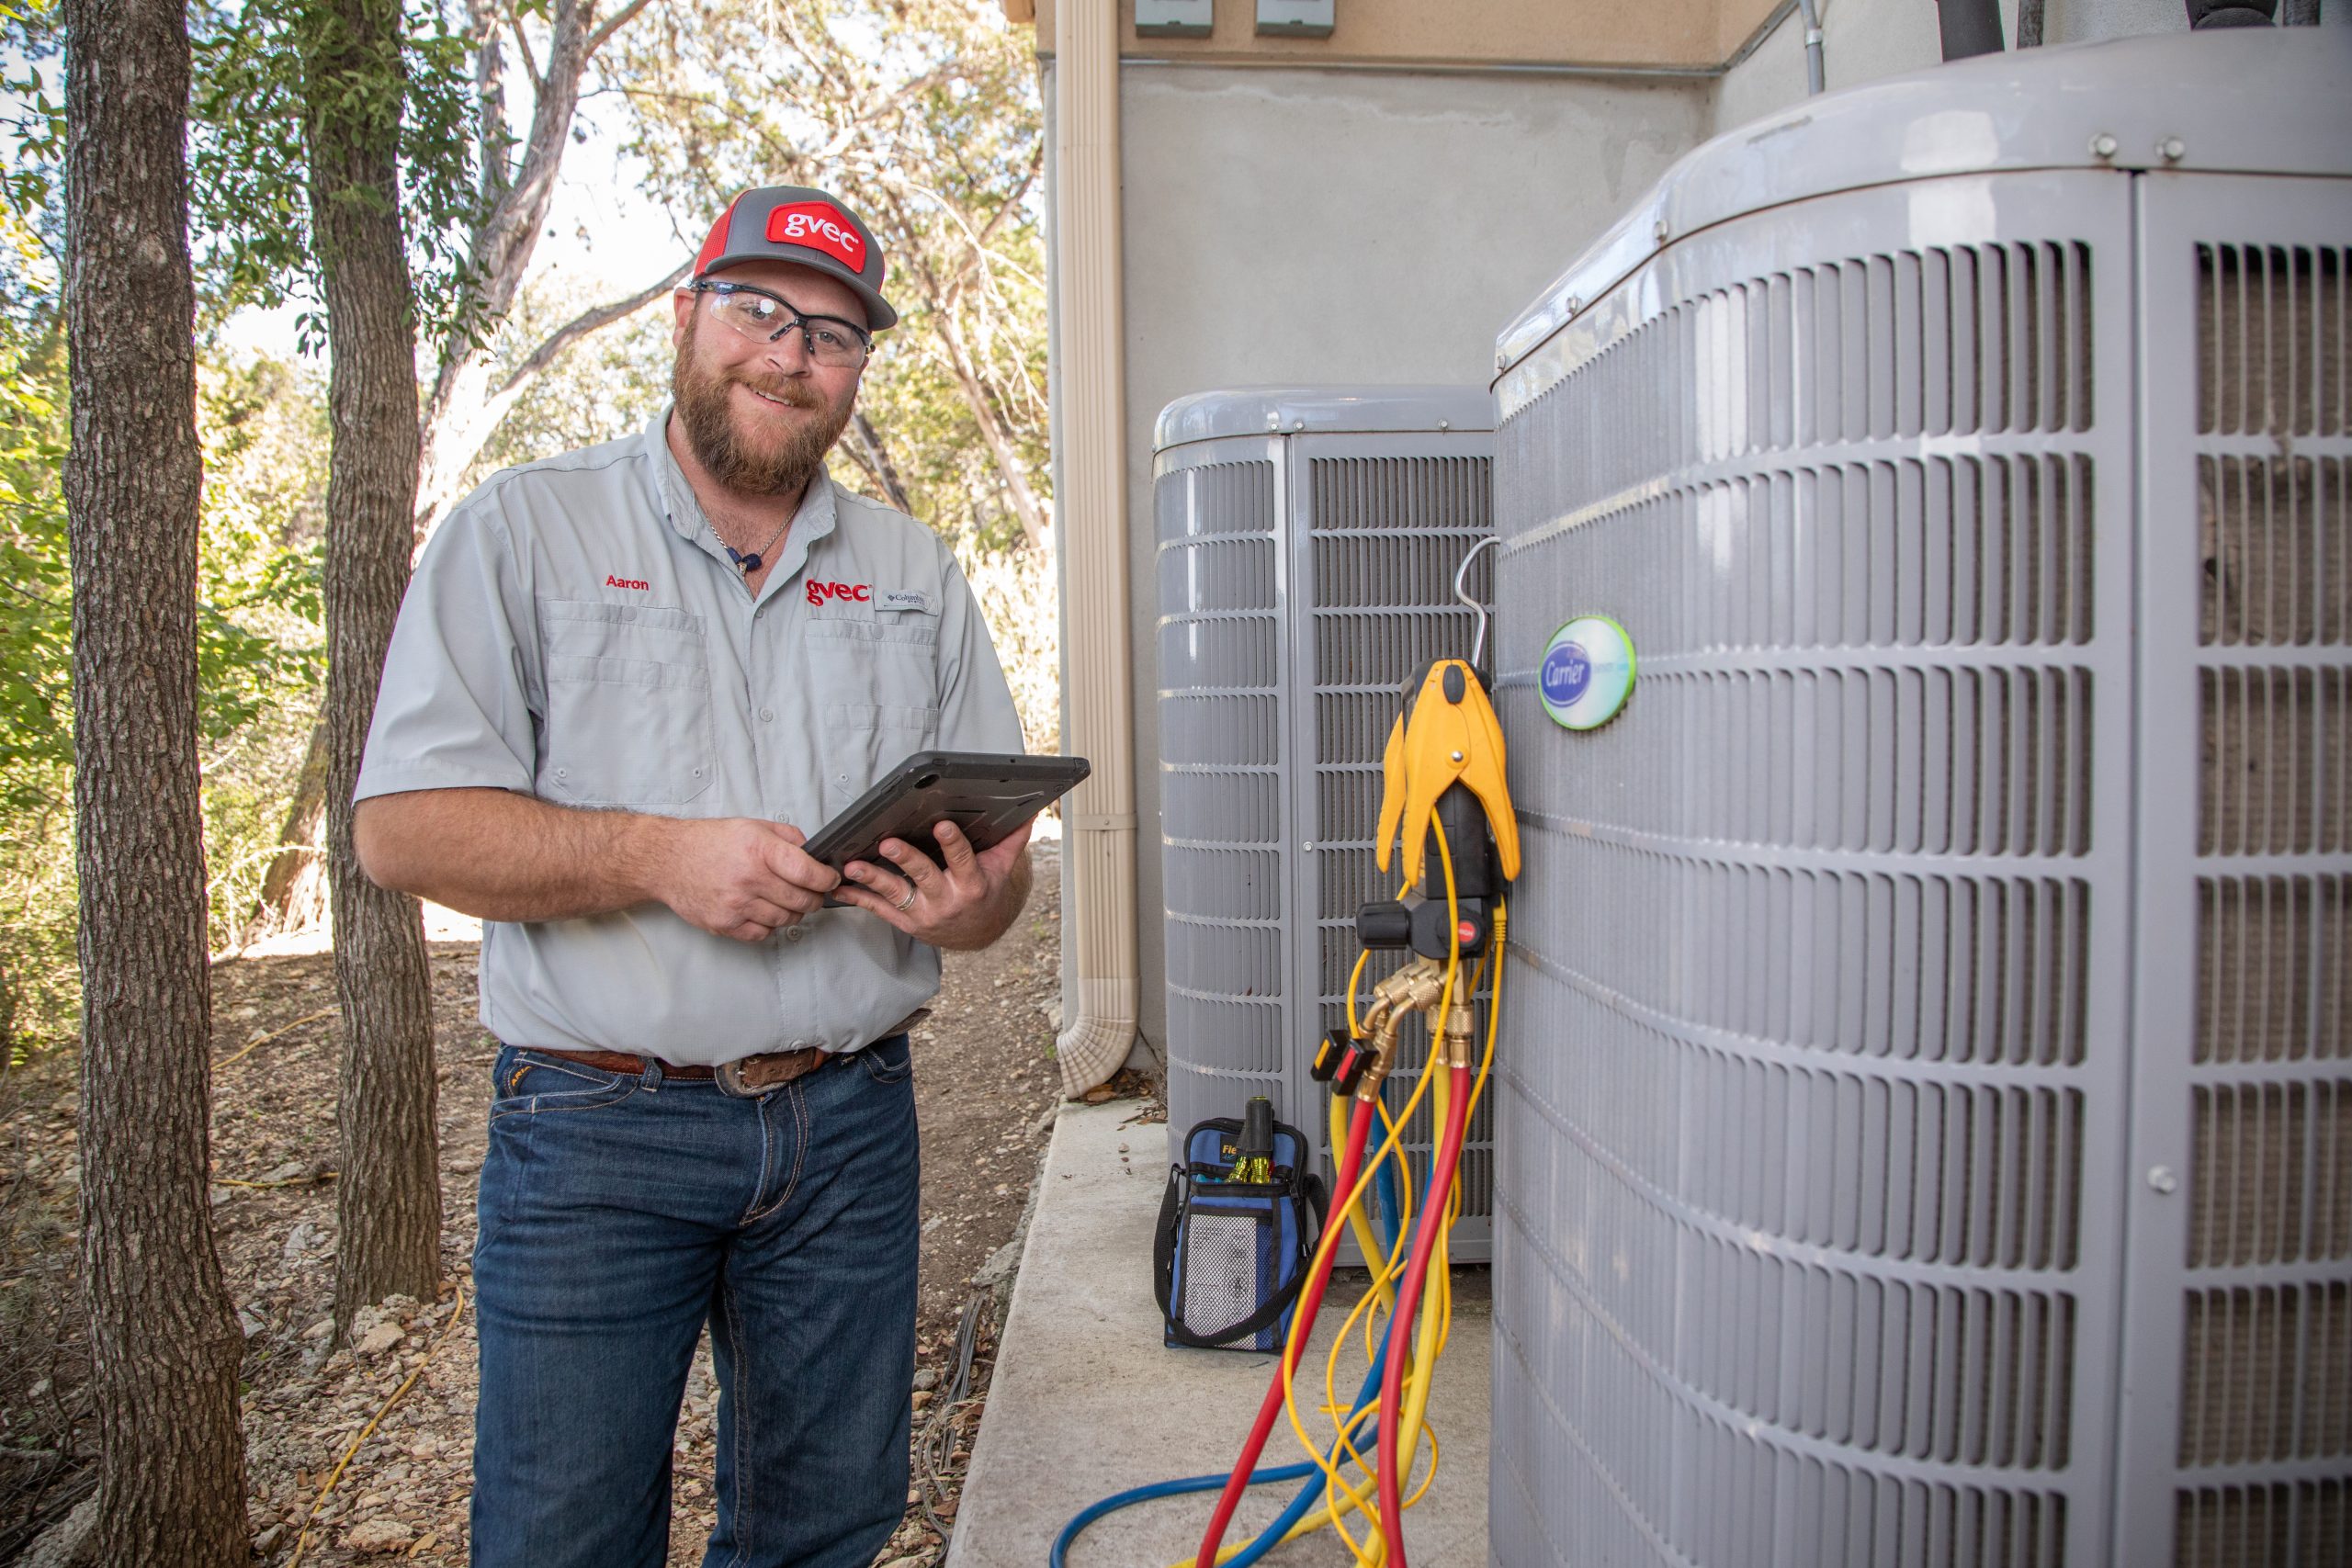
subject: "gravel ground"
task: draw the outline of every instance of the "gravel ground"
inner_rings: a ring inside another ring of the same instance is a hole
[[[445,1202],[444,1284],[435,1302],[395,1302],[361,1318],[348,1345],[327,1351],[334,1249],[334,1038],[331,959],[324,953],[240,959],[215,967],[215,1221],[225,1270],[249,1338],[244,1371],[250,1503],[258,1562],[326,1565],[384,1560],[464,1563],[475,1379],[468,1273],[493,1043],[474,1019],[475,945],[436,942],[433,949]],[[936,1562],[982,1403],[1014,1235],[1043,1154],[1059,1087],[1049,1052],[1058,1009],[1058,845],[1035,846],[1037,893],[1009,937],[984,954],[950,954],[936,1013],[915,1032],[924,1209],[915,1411],[918,1486],[882,1563],[899,1568]],[[79,1389],[84,1358],[74,1297],[74,1061],[62,1053],[17,1069],[0,1084],[0,1330],[15,1351],[0,1370],[0,1562],[7,1562],[88,1491],[95,1426]],[[717,1397],[705,1341],[678,1430],[672,1563],[696,1564],[711,1517],[712,1417]]]

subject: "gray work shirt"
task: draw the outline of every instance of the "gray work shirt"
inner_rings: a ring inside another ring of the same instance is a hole
[[[904,756],[925,748],[1008,753],[1023,750],[1020,721],[974,596],[945,542],[908,517],[816,479],[755,601],[725,553],[665,445],[666,407],[642,434],[498,473],[448,513],[419,560],[392,637],[356,797],[466,786],[507,789],[561,805],[696,818],[758,816],[813,833]],[[592,918],[486,925],[480,970],[481,1021],[502,1041],[525,1046],[626,1051],[695,1065],[812,1045],[841,1052],[869,1044],[937,992],[939,953],[856,908],[826,908],[757,945],[713,936],[651,904]]]

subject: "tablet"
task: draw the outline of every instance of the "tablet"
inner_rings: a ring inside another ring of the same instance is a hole
[[[957,752],[933,750],[910,755],[806,842],[805,852],[838,870],[856,860],[888,868],[878,849],[883,839],[897,838],[937,859],[933,826],[943,820],[955,823],[977,851],[992,847],[1090,774],[1091,763],[1084,758]]]

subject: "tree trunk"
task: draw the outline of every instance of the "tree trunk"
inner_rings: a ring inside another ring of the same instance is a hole
[[[441,1222],[428,967],[417,900],[376,887],[359,868],[353,849],[351,803],[386,650],[410,570],[410,542],[419,457],[412,292],[398,200],[400,0],[321,0],[305,38],[312,223],[319,241],[329,324],[331,453],[323,589],[330,651],[327,700],[327,855],[343,1041],[338,1101],[341,1141],[334,1319],[341,1334],[358,1307],[398,1292],[429,1302],[438,1283]]]
[[[910,516],[913,515],[913,506],[882,434],[862,411],[852,415],[851,432],[854,444],[854,455],[885,491],[887,499],[893,507]]]
[[[196,580],[201,463],[195,425],[194,291],[187,242],[185,135],[191,60],[180,0],[66,0],[66,310],[72,434],[63,476],[71,536],[80,960],[85,989],[81,1068],[81,1252],[100,1453],[97,1560],[116,1568],[226,1568],[249,1562],[238,1374],[243,1345],[213,1241],[209,1195],[209,1003],[197,713]]]
[[[281,830],[278,852],[267,866],[257,902],[243,936],[248,943],[272,932],[303,928],[326,913],[325,866],[320,840],[323,831],[327,789],[327,732],[323,718],[311,731],[293,796]]]

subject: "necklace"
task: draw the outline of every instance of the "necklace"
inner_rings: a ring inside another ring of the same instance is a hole
[[[746,577],[761,569],[766,551],[774,547],[789,528],[792,520],[788,517],[758,550],[748,553],[739,552],[719,535],[714,524],[709,525],[714,536],[730,559]]]

